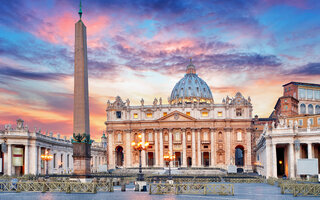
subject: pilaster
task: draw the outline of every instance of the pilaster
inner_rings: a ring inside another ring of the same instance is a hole
[[[182,144],[183,142],[182,146],[183,150],[182,157],[183,157],[182,160],[182,167],[187,167],[187,160],[186,153],[187,155],[186,150],[186,129],[182,129]]]
[[[192,167],[196,167],[196,143],[195,139],[196,141],[195,133],[195,129],[192,129]]]

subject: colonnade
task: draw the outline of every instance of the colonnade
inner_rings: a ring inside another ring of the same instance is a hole
[[[134,150],[131,146],[131,143],[134,139],[134,134],[138,133],[142,135],[142,142],[148,141],[153,147],[142,152],[142,167],[148,167],[147,158],[148,152],[152,152],[155,160],[152,167],[165,167],[165,163],[163,159],[164,155],[170,151],[172,155],[175,152],[180,152],[182,158],[181,161],[181,167],[187,167],[188,165],[187,157],[191,157],[192,161],[191,167],[204,167],[203,152],[207,152],[209,155],[209,167],[214,167],[218,165],[225,168],[232,163],[230,162],[235,146],[234,142],[231,137],[233,128],[216,129],[218,128],[206,128],[205,131],[208,132],[208,140],[205,145],[207,149],[204,149],[203,138],[204,131],[199,128],[193,128],[189,129],[183,128],[164,128],[162,129],[150,129],[128,130],[108,130],[108,164],[109,168],[122,167],[130,168],[131,167],[138,167],[137,162],[133,162]],[[245,159],[244,168],[249,169],[251,166],[251,129],[249,128],[243,133],[246,133],[242,145],[245,146]],[[218,132],[224,132],[225,136],[224,145],[225,155],[225,163],[221,164],[216,161],[216,153],[218,149],[216,142]],[[117,152],[116,148],[120,146],[123,148],[123,166],[117,166]],[[175,132],[180,132],[181,141],[177,142],[173,136]],[[149,132],[152,132],[153,136],[153,141],[149,141],[147,137]],[[187,134],[191,134],[191,138],[187,138]],[[164,138],[166,133],[168,136],[167,140]],[[182,148],[177,148],[177,146],[182,146]],[[191,145],[191,149],[187,146]],[[117,137],[119,133],[121,136]]]

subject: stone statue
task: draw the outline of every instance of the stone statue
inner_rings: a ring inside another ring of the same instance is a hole
[[[293,128],[293,121],[289,121],[289,128]]]
[[[162,105],[162,98],[160,96],[159,101],[159,105]]]
[[[234,156],[232,156],[230,162],[231,165],[235,165],[235,160]]]
[[[130,105],[130,100],[128,99],[126,100],[127,106],[128,108]]]
[[[249,95],[248,100],[248,102],[251,103],[251,99]]]
[[[226,104],[229,104],[229,100],[230,100],[228,96],[226,98]]]
[[[224,98],[223,97],[222,103],[225,104],[225,102],[226,102]]]
[[[141,102],[141,106],[144,106],[144,99],[142,98],[140,102]]]
[[[110,103],[111,104],[109,99],[107,102],[107,107],[110,107]]]
[[[298,124],[297,119],[294,124],[294,128],[297,129],[298,129]]]
[[[265,123],[264,130],[264,132],[267,132],[268,130],[268,123]]]
[[[272,123],[272,127],[274,130],[275,126],[275,121],[273,121]]]
[[[308,119],[307,122],[307,128],[310,129],[311,125],[311,119]]]
[[[156,97],[153,102],[153,105],[156,106],[157,106],[158,101]]]

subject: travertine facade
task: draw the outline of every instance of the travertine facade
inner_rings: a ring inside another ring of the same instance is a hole
[[[194,65],[190,62],[187,68],[186,75],[177,83],[172,92],[167,105],[162,104],[162,99],[155,99],[152,105],[144,105],[144,101],[142,98],[140,106],[131,106],[128,98],[124,103],[119,96],[111,104],[108,100],[106,128],[108,141],[108,160],[109,168],[122,167],[137,167],[139,163],[138,152],[134,151],[131,146],[131,142],[137,139],[137,134],[142,134],[142,140],[150,143],[149,149],[142,152],[142,166],[157,167],[162,167],[167,166],[162,157],[170,152],[176,155],[176,160],[172,165],[183,167],[212,167],[227,168],[227,166],[234,163],[238,166],[248,171],[252,170],[251,161],[251,135],[254,131],[251,129],[252,113],[252,107],[250,98],[246,99],[239,92],[232,98],[226,97],[222,103],[214,103],[210,89],[207,85],[196,73]]]
[[[6,125],[4,130],[0,130],[0,174],[12,175],[35,174],[46,174],[46,164],[42,161],[40,156],[47,151],[53,156],[53,160],[49,161],[49,166],[48,170],[49,174],[72,174],[74,169],[72,143],[66,136],[62,137],[59,133],[54,137],[52,132],[48,133],[49,132],[44,133],[39,130],[35,130],[33,131],[29,130],[27,126],[24,126],[23,121],[19,119],[15,128],[11,127],[11,125]],[[106,139],[103,135],[101,138],[101,142],[93,143],[92,146],[91,171],[94,172],[98,171],[98,168],[106,163]]]
[[[309,159],[314,158],[320,160],[320,127],[311,127],[310,120],[307,128],[300,128],[297,121],[293,123],[287,123],[287,119],[281,118],[279,124],[272,123],[274,124],[272,126],[266,125],[264,130],[257,142],[256,150],[257,162],[257,171],[261,176],[272,177],[280,177],[285,176],[290,178],[294,178],[298,177],[297,170],[297,160],[301,158]],[[320,170],[320,162],[318,164]]]

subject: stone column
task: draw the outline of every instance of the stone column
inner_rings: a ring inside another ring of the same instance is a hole
[[[195,139],[196,141],[195,133],[195,129],[192,129],[192,167],[196,167],[196,146]]]
[[[299,144],[299,148],[295,149],[295,170],[297,170],[297,167],[298,159],[300,159],[300,156],[301,144]],[[295,174],[296,178],[299,176],[296,171]]]
[[[154,137],[155,151],[154,150],[155,154],[155,166],[158,167],[159,167],[159,154],[158,139],[158,133],[159,129],[154,129]]]
[[[142,167],[146,167],[146,150],[142,151],[141,153]],[[144,144],[146,140],[145,139],[145,129],[143,129],[142,132],[142,143]]]
[[[294,161],[294,150],[293,143],[289,143],[289,178],[294,178],[295,176]]]
[[[33,149],[34,159],[33,158],[34,161],[33,166],[34,164],[34,168],[32,169],[34,169],[33,174],[37,175],[38,173],[38,149],[36,148],[39,148],[35,145]]]
[[[28,144],[24,146],[24,159],[25,157],[24,164],[24,174],[29,174],[29,146]]]
[[[308,144],[308,159],[309,159],[313,158],[312,145],[312,143],[308,143],[307,146]]]
[[[108,163],[109,166],[108,167],[109,169],[113,169],[115,168],[114,153],[114,142],[113,144],[114,136],[113,131],[109,131],[108,134],[108,155],[109,153],[108,158],[109,162]]]
[[[210,167],[214,167],[215,163],[214,164],[215,160],[215,156],[214,151],[215,153],[214,148],[214,141],[215,143],[214,138],[214,130],[215,132],[214,128],[211,128],[210,131],[210,142],[211,148],[210,157],[211,155]]]
[[[38,174],[41,174],[41,146],[37,147],[38,149],[38,159],[37,157],[38,163],[38,167],[37,165],[38,169]]]
[[[170,155],[173,155],[173,144],[172,137],[173,133],[172,135],[172,129],[169,129],[169,147]],[[171,168],[173,166],[171,161],[170,164]]]
[[[161,128],[159,133],[160,143],[160,156],[159,154],[160,166],[163,167],[164,167],[163,152],[163,132]]]
[[[231,160],[231,135],[230,137],[232,128],[225,128],[226,134],[226,161],[225,163],[227,166],[231,164],[230,162]]]
[[[271,160],[272,160],[271,158],[272,154],[270,146],[270,140],[267,139],[266,142],[266,157],[264,158],[265,160],[264,159],[265,166],[263,166],[266,174],[265,173],[266,178],[272,177],[272,169]]]
[[[187,155],[186,150],[186,129],[182,129],[182,135],[183,133],[182,138],[182,144],[183,152],[182,157],[183,155],[182,162],[182,167],[187,167],[187,160],[186,153]]]
[[[130,167],[132,166],[131,159],[132,152],[130,151],[132,151],[131,142],[131,130],[127,130],[126,133],[126,167]]]
[[[245,131],[247,131],[247,145],[246,143],[247,148],[246,161],[246,169],[251,171],[252,170],[251,155],[252,157],[251,152],[251,128],[249,128]]]
[[[277,176],[277,164],[276,149],[276,144],[273,143],[272,146],[272,165],[271,165],[273,169],[273,174],[272,176],[276,178]]]
[[[8,175],[11,176],[12,174],[12,145],[10,144],[8,144],[8,154],[7,152],[8,158],[7,157],[8,161],[8,169],[7,172],[8,170]]]
[[[197,136],[197,152],[198,162],[197,166],[200,167],[202,166],[201,160],[202,161],[201,146],[201,129],[198,129],[197,134],[198,138]]]

